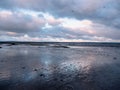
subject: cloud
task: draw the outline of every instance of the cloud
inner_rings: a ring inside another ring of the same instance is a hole
[[[39,27],[44,26],[45,22],[43,18],[33,17],[29,15],[24,14],[19,12],[15,12],[7,11],[2,10],[1,12],[0,10],[0,30],[11,31],[21,33],[23,33],[31,31],[32,32],[39,29]]]
[[[36,40],[52,40],[59,41],[57,40],[80,41],[85,40],[85,41],[89,40],[94,41],[119,41],[120,37],[119,35],[120,33],[120,16],[119,18],[120,12],[120,1],[118,0],[102,0],[104,1],[98,0],[35,0],[4,0],[0,2],[0,34],[4,37],[9,37],[14,40],[18,40],[15,38],[19,37],[22,41],[24,39],[22,38],[27,38],[24,40],[35,40],[31,38],[37,38]],[[24,37],[26,36],[28,36],[29,37]]]
[[[106,20],[110,20],[110,21],[118,19],[119,17],[120,11],[119,13],[120,7],[120,1],[118,0],[102,0],[104,1],[98,0],[58,0],[60,1],[56,0],[35,0],[37,1],[31,0],[11,0],[13,1],[9,0],[5,0],[0,2],[1,8],[5,8],[10,9],[10,8],[14,10],[14,9],[19,8],[34,10],[38,11],[47,12],[48,12],[58,17],[73,17],[79,19],[89,19],[99,22],[104,23],[104,21],[106,25],[112,25],[117,28],[119,26],[117,25],[118,26],[114,25],[111,21],[111,23]],[[120,24],[119,22],[116,23]]]
[[[82,39],[78,38],[80,39],[71,39],[60,37],[62,38],[56,38],[58,37],[54,38],[52,36],[48,36],[43,38],[37,37],[31,37],[26,34],[27,35],[17,37],[13,36],[15,37],[11,36],[9,36],[5,35],[7,36],[4,35],[0,36],[0,41],[30,41],[39,42],[37,41],[44,42],[94,42],[92,41],[97,42],[102,42],[100,41],[105,42],[120,42],[120,40],[117,40],[108,38],[93,36],[95,37],[84,36],[84,38],[88,38],[90,39],[86,39],[80,38]]]
[[[115,40],[113,39],[119,40],[119,35],[120,31],[116,29],[111,28],[113,27],[108,27],[102,24],[96,23],[90,20],[80,20],[72,18],[56,18],[53,16],[47,13],[41,13],[41,18],[39,13],[34,14],[30,12],[23,12],[25,13],[19,12],[19,13],[7,11],[1,11],[0,14],[1,19],[4,19],[4,24],[4,28],[3,26],[3,25],[0,25],[1,26],[3,27],[1,30],[1,31],[5,33],[3,34],[9,36],[11,39],[16,40],[27,40],[32,41],[30,40],[37,41],[35,40],[41,41],[43,40],[47,41],[47,39],[51,41],[52,40],[61,40],[61,38],[65,40],[65,41],[69,40],[67,41],[88,40],[96,41],[98,38],[98,41],[105,41],[107,40],[112,41],[112,39]],[[16,23],[17,20],[19,20],[17,21],[22,23]],[[52,39],[48,39],[49,36]],[[14,27],[14,24],[16,28],[12,28]],[[27,15],[27,19],[25,18]],[[11,25],[10,27],[8,26]],[[28,17],[29,15],[29,19]],[[17,16],[17,19],[16,18]],[[9,28],[6,28],[7,27]],[[20,30],[22,31],[19,31]]]
[[[116,29],[110,26],[110,27],[107,26],[103,24],[95,23],[89,20],[84,20],[70,19],[65,19],[67,18],[63,19],[63,21],[60,26],[70,31],[71,31],[82,34],[83,35],[89,35],[103,37],[109,38],[118,39],[120,38],[119,36],[120,32],[119,29]],[[78,35],[79,37],[79,34]]]

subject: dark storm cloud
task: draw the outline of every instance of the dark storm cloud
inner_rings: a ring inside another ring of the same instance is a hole
[[[60,16],[73,17],[81,20],[83,19],[87,19],[91,20],[95,22],[104,24],[108,26],[112,26],[116,28],[119,28],[120,22],[118,22],[118,21],[120,14],[120,1],[118,0],[102,0],[104,1],[98,0],[68,0],[70,1],[66,0],[58,0],[60,1],[53,0],[53,2],[51,6],[53,6],[54,10],[52,11],[56,11],[52,13],[55,13],[56,12],[58,16],[62,17]]]
[[[65,16],[68,15],[66,16],[72,15],[72,14],[77,16],[78,18],[77,14],[80,15],[80,14],[82,15],[78,17],[80,18],[81,16],[83,17],[88,15],[95,16],[97,16],[92,14],[98,13],[99,15],[104,17],[104,15],[102,14],[107,13],[103,11],[107,10],[107,12],[116,10],[120,10],[120,5],[119,7],[120,1],[118,0],[102,0],[104,1],[98,0],[93,1],[95,0],[48,0],[50,1],[46,0],[39,0],[33,1],[35,0],[3,0],[5,1],[1,1],[0,4],[2,7],[3,8],[8,8],[6,7],[13,8],[20,8],[31,9],[40,11],[40,10],[44,11],[44,10],[48,12],[54,12],[52,13],[56,14],[58,13],[61,17],[61,15]],[[111,14],[113,14],[112,12]],[[102,13],[103,12],[105,13]]]
[[[119,28],[120,22],[116,21],[119,19],[120,11],[120,1],[118,0],[87,0],[48,0],[30,0],[3,0],[5,1],[1,1],[0,4],[1,8],[13,9],[17,8],[21,8],[34,10],[46,12],[52,13],[54,16],[61,17],[73,17],[79,19],[89,19],[99,23],[103,23],[109,26],[110,25],[114,27]]]

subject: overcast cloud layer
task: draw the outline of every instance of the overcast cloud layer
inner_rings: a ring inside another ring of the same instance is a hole
[[[68,42],[72,41],[79,42],[84,41],[84,42],[88,41],[95,42],[93,41],[104,42],[120,42],[120,0],[68,0],[1,0],[0,3],[0,41],[63,41]]]

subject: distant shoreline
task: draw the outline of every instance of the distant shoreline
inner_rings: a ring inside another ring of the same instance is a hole
[[[100,47],[98,46],[107,47],[120,47],[120,42],[24,42],[10,41],[1,41],[0,44],[6,44],[15,45],[19,45],[23,44],[26,45],[30,45],[43,46],[54,45],[67,46],[90,46],[95,47],[93,46]]]

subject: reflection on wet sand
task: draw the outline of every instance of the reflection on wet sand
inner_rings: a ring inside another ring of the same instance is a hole
[[[120,66],[119,68],[120,63],[120,61],[119,63],[120,57],[119,56],[120,52],[119,48],[106,47],[106,48],[101,47],[71,48],[59,48],[39,47],[40,48],[33,46],[7,46],[0,49],[0,90],[107,90],[120,89],[119,85],[120,81]]]

